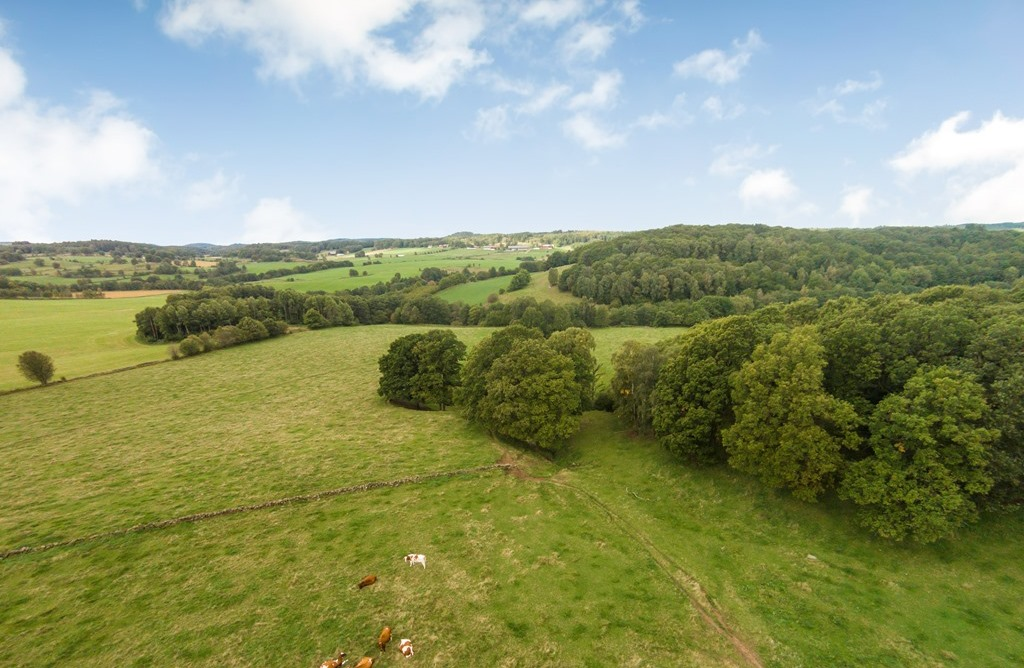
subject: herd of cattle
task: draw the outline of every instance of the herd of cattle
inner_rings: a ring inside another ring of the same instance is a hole
[[[325,660],[319,668],[340,668],[348,664],[346,652],[340,652],[336,658]],[[391,627],[385,626],[378,637],[377,644],[382,656],[392,638]],[[412,657],[414,653],[411,639],[404,638],[399,641],[399,649],[402,655],[407,658]],[[419,564],[426,568],[426,556],[421,554],[407,554],[403,560],[411,566]],[[365,655],[351,668],[372,668],[375,662],[374,658]],[[363,578],[357,585],[360,590],[374,584],[377,580],[377,576],[372,574]]]

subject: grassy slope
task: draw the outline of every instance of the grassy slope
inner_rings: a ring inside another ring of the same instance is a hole
[[[688,470],[649,441],[628,436],[609,415],[591,413],[553,480],[571,487],[492,474],[352,495],[0,560],[0,664],[28,664],[59,657],[88,665],[216,664],[311,665],[338,649],[367,653],[384,623],[417,642],[417,661],[475,666],[742,665],[734,649],[700,620],[667,574],[695,576],[741,639],[756,648],[766,665],[1016,665],[1024,658],[1024,568],[1019,559],[1020,515],[989,518],[957,543],[926,547],[883,545],[853,527],[843,509],[800,504],[725,470]],[[422,328],[387,326],[316,331],[172,363],[0,398],[0,457],[0,546],[9,547],[121,527],[135,522],[423,472],[493,462],[502,449],[455,414],[411,412],[388,406],[375,397],[376,360],[393,337]],[[661,330],[603,330],[596,333],[604,360],[623,339],[675,334]],[[400,556],[411,551],[428,553],[429,569],[406,568]],[[377,586],[357,593],[352,584],[370,571],[382,577]],[[673,562],[668,570],[655,566],[647,539]],[[456,330],[470,345],[487,334],[487,329]],[[618,520],[573,488],[595,495]],[[536,473],[550,476],[557,467],[535,463]]]
[[[134,314],[148,306],[158,306],[165,303],[166,296],[147,297],[113,300],[0,300],[0,376],[0,390],[33,385],[16,368],[17,356],[27,350],[37,350],[46,353],[54,359],[57,377],[73,377],[159,359],[167,358],[166,346],[142,344],[135,340]]]
[[[707,633],[678,592],[647,576],[649,557],[594,508],[579,507],[569,491],[496,474],[354,495],[0,561],[0,631],[0,663],[33,663],[55,655],[87,665],[170,662],[305,665],[336,650],[368,651],[378,628],[386,623],[418,640],[418,658],[481,665],[605,665],[611,656],[657,665],[726,663],[733,650]],[[375,362],[392,338],[415,329],[385,326],[311,332],[186,360],[0,398],[0,411],[15,417],[2,426],[0,546],[32,544],[131,525],[137,522],[382,479],[493,462],[502,449],[453,413],[412,412],[388,406],[375,397]],[[410,550],[429,554],[430,569],[408,569],[400,560]],[[357,594],[351,585],[371,570],[383,578],[378,586]],[[470,344],[487,335],[487,329],[458,330]]]
[[[557,304],[564,304],[582,301],[568,292],[561,292],[555,287],[549,286],[547,272],[536,272],[531,274],[531,282],[527,287],[521,290],[499,294],[500,289],[507,289],[512,277],[506,276],[463,284],[438,292],[436,296],[449,302],[461,302],[472,305],[485,303],[489,295],[494,294],[499,295],[499,301],[508,302],[523,297],[531,297],[540,302],[549,300]]]

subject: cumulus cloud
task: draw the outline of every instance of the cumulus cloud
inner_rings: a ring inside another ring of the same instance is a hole
[[[92,93],[87,104],[78,110],[50,106],[25,96],[26,76],[9,51],[0,47],[0,239],[40,240],[47,237],[46,226],[52,216],[51,207],[55,203],[75,204],[88,194],[150,178],[158,172],[151,153],[157,140],[152,131],[122,112],[120,102],[111,94],[100,91]]]
[[[739,196],[745,203],[770,202],[777,202],[790,200],[798,194],[798,190],[784,169],[771,169],[755,171],[747,176],[740,185]]]
[[[883,81],[879,72],[874,71],[870,73],[871,78],[867,80],[861,80],[847,79],[835,86],[833,90],[834,94],[839,96],[843,96],[855,93],[875,91],[881,88]]]
[[[348,83],[360,78],[376,87],[397,92],[412,91],[424,98],[440,98],[469,72],[491,60],[487,53],[472,46],[484,30],[484,14],[477,2],[444,0],[375,0],[371,2],[283,2],[279,0],[171,0],[161,18],[161,27],[168,36],[194,44],[217,37],[237,39],[260,58],[262,75],[292,82],[321,67]],[[414,31],[407,48],[400,48],[389,32]],[[426,26],[421,28],[413,16],[427,16]]]
[[[862,218],[871,211],[873,192],[872,188],[861,186],[856,186],[845,190],[842,198],[839,213],[848,217],[854,225],[859,225]]]
[[[294,208],[289,197],[283,198],[262,198],[254,208],[244,217],[243,243],[266,243],[290,241],[319,239],[327,237],[325,229],[302,212]]]
[[[587,113],[577,113],[565,121],[562,126],[564,133],[588,150],[601,150],[620,147],[625,144],[627,137],[624,133],[617,133],[606,128]]]
[[[184,206],[186,210],[195,212],[215,209],[223,205],[238,193],[240,182],[240,177],[229,178],[219,169],[211,178],[193,183],[188,186],[184,199]]]
[[[595,60],[603,55],[614,44],[614,31],[611,26],[586,22],[580,22],[567,32],[563,45],[563,51],[566,58],[570,60],[584,59]]]
[[[910,143],[904,151],[889,162],[898,172],[911,176],[924,172],[929,173],[942,172],[950,174],[946,185],[952,200],[947,213],[956,222],[996,222],[1024,220],[1024,120],[1008,117],[997,111],[992,118],[973,130],[962,130],[971,115],[964,111],[943,121],[937,130],[927,132]]]
[[[581,15],[587,7],[582,0],[536,0],[524,8],[519,17],[525,22],[540,24],[549,27],[554,27],[562,23],[573,19]]]
[[[609,108],[615,105],[623,79],[618,69],[598,74],[590,90],[573,96],[569,102],[569,108],[574,110],[587,109],[600,109]]]
[[[686,94],[679,94],[675,98],[668,114],[657,111],[638,117],[631,126],[650,130],[654,130],[664,127],[676,127],[689,123],[694,120],[692,115],[688,113],[685,107],[686,101]]]
[[[701,78],[719,85],[723,85],[738,80],[754,54],[765,45],[758,32],[752,28],[744,41],[733,40],[734,53],[730,55],[719,49],[709,49],[690,56],[674,65],[676,75],[687,78]]]

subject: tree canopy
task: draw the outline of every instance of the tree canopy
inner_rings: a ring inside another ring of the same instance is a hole
[[[380,376],[378,393],[390,401],[422,407],[436,407],[442,410],[453,402],[454,391],[459,383],[461,361],[465,355],[466,347],[450,330],[431,330],[427,332],[407,335],[393,341],[388,352],[379,359]]]

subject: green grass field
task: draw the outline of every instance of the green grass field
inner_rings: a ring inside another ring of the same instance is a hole
[[[531,272],[531,282],[527,287],[517,291],[500,294],[500,290],[507,289],[512,277],[508,276],[461,284],[436,293],[438,297],[451,303],[462,302],[471,305],[485,303],[490,294],[498,295],[498,301],[506,302],[525,297],[531,297],[540,302],[548,300],[560,305],[582,301],[568,292],[562,292],[548,284],[547,272]]]
[[[97,299],[81,300],[0,300],[0,332],[0,391],[34,384],[19,373],[16,367],[18,355],[28,350],[36,350],[52,356],[56,367],[55,380],[63,376],[68,378],[168,358],[167,346],[142,344],[135,339],[134,314],[149,306],[160,306],[166,302],[166,295],[112,300]]]
[[[262,283],[281,289],[288,288],[304,292],[317,291],[331,292],[373,285],[382,281],[387,282],[397,273],[404,277],[419,276],[422,270],[433,266],[449,271],[460,271],[466,267],[476,271],[503,266],[511,268],[519,265],[516,254],[503,252],[471,249],[397,249],[381,252],[381,258],[371,252],[367,258],[338,257],[353,261],[359,276],[350,276],[350,268],[332,269],[313,273],[268,279]],[[364,261],[377,261],[381,264],[363,265]],[[247,265],[249,271],[253,271],[251,265]]]
[[[364,483],[516,459],[530,477],[491,472],[361,492],[0,559],[0,666],[62,661],[82,665],[314,665],[338,651],[377,656],[373,641],[384,624],[414,641],[417,656],[407,664],[392,647],[379,665],[548,666],[752,666],[819,666],[1003,666],[1024,662],[1024,565],[1019,558],[1023,521],[1019,514],[987,518],[957,541],[924,547],[883,544],[855,528],[844,506],[800,504],[725,469],[695,470],[680,464],[650,440],[632,436],[610,415],[590,412],[568,451],[553,464],[511,449],[465,423],[456,411],[420,412],[389,406],[376,396],[376,361],[393,338],[425,327],[377,326],[307,332],[174,362],[0,397],[0,487],[0,550],[119,529],[132,524]],[[596,330],[602,361],[627,338],[653,341],[679,331],[648,329]],[[401,561],[408,551],[428,554],[428,569],[410,568]],[[486,328],[455,329],[470,346],[490,333]],[[371,572],[379,583],[359,592],[354,583]]]

